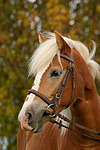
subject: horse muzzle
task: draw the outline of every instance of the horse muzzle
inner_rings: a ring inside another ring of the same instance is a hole
[[[26,110],[24,114],[20,116],[19,115],[19,119],[18,117],[20,124],[21,122],[21,128],[26,131],[30,131],[34,133],[35,133],[39,132],[43,130],[43,125],[46,118],[50,115],[50,111],[48,110],[37,110],[40,108],[36,107],[38,108],[35,107],[35,108],[31,106],[29,106]]]

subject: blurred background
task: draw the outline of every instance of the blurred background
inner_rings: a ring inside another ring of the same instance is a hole
[[[38,39],[38,33],[44,31],[52,31],[56,30],[63,35],[66,36],[70,35],[71,39],[78,40],[84,43],[91,51],[92,47],[91,40],[95,41],[97,46],[97,50],[96,55],[94,59],[100,64],[100,41],[99,43],[100,37],[100,4],[98,0],[0,0],[0,150],[16,150],[17,136],[18,129],[19,125],[17,118],[20,109],[23,103],[28,90],[31,86],[34,79],[28,77],[28,63],[29,59],[32,55],[34,50],[36,49],[39,44]],[[100,96],[100,82],[96,81],[97,89]]]

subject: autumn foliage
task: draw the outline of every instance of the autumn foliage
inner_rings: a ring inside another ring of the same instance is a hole
[[[16,150],[16,140],[18,128],[19,124],[17,118],[18,113],[22,105],[28,90],[31,86],[33,79],[28,78],[28,63],[29,59],[33,52],[37,48],[38,44],[38,33],[44,31],[52,31],[56,30],[63,35],[69,36],[73,39],[78,40],[86,44],[91,51],[92,47],[91,40],[95,40],[97,47],[97,51],[95,59],[100,64],[100,46],[99,42],[100,32],[100,5],[98,0],[82,0],[76,1],[78,0],[35,0],[32,3],[26,0],[1,0],[0,3],[0,149],[5,150]],[[98,81],[96,81],[97,85],[97,89],[100,95],[100,87]]]

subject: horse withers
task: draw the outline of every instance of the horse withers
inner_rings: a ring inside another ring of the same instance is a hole
[[[97,93],[94,81],[96,77],[100,80],[100,66],[92,59],[95,53],[96,49],[95,43],[93,41],[93,51],[89,54],[88,48],[80,42],[64,37],[57,32],[53,33],[48,33],[48,35],[44,36],[41,33],[39,36],[40,45],[39,46],[31,58],[29,65],[29,75],[31,76],[35,75],[35,79],[31,89],[29,91],[18,117],[21,126],[18,133],[18,150],[88,150],[100,150],[100,116],[99,118],[100,110],[100,98]]]

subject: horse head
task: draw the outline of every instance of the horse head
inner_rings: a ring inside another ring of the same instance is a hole
[[[71,39],[63,37],[57,32],[54,33],[54,34],[49,37],[51,38],[44,37],[41,33],[39,37],[40,43],[40,44],[30,61],[29,68],[29,75],[35,75],[35,79],[31,89],[29,91],[21,110],[19,114],[18,118],[21,124],[21,127],[25,130],[34,132],[38,132],[42,131],[45,124],[53,117],[55,117],[66,108],[66,109],[72,106],[73,106],[79,97],[81,100],[84,96],[84,89],[85,87],[89,88],[92,84],[86,81],[93,77],[91,75],[89,76],[90,73],[87,66],[87,68],[84,72],[82,71],[86,65],[86,61],[84,60],[80,54],[80,52],[83,56],[86,51],[87,50],[85,46],[79,42],[71,40]]]

